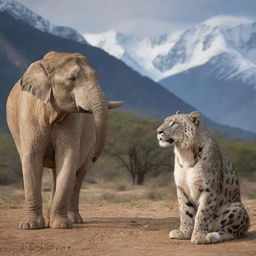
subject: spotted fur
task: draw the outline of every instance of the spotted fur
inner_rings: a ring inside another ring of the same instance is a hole
[[[157,135],[160,146],[166,147],[174,144],[175,160],[175,167],[174,174],[178,197],[180,218],[180,228],[170,232],[170,238],[177,239],[191,239],[192,243],[200,244],[205,243],[214,243],[238,238],[242,236],[247,232],[249,225],[249,217],[240,199],[240,191],[238,178],[235,170],[229,159],[222,153],[217,144],[206,129],[200,122],[198,112],[193,112],[189,114],[183,114],[179,113],[166,118],[164,122],[158,129]]]

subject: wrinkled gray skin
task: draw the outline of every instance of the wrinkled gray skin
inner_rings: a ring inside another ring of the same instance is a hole
[[[86,58],[78,53],[73,54],[50,52],[41,60],[32,63],[21,79],[14,86],[8,98],[7,105],[7,121],[21,159],[24,180],[26,216],[20,227],[24,229],[34,229],[43,228],[45,224],[42,214],[42,207],[41,188],[43,167],[52,168],[54,185],[50,207],[49,226],[53,228],[71,228],[73,223],[83,222],[79,212],[79,194],[82,182],[89,166],[102,153],[105,143],[108,119],[108,109],[120,106],[123,102],[108,102],[98,82],[97,73],[90,67]]]

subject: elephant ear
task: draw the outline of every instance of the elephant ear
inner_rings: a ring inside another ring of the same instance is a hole
[[[45,103],[47,103],[50,101],[51,91],[51,85],[49,79],[49,75],[51,71],[51,69],[47,62],[48,61],[41,60],[31,64],[21,79],[20,83],[22,90],[26,91],[32,94]]]

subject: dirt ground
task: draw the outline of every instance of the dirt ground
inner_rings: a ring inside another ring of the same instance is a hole
[[[249,211],[251,218],[251,227],[249,232],[245,238],[238,240],[212,245],[193,245],[188,241],[168,240],[168,234],[171,229],[177,228],[179,224],[178,213],[176,205],[170,207],[170,204],[163,200],[145,200],[121,203],[113,203],[83,202],[81,208],[81,213],[85,220],[84,224],[75,224],[73,229],[65,230],[56,230],[47,228],[39,230],[19,230],[18,225],[23,216],[23,211],[22,206],[13,204],[8,206],[2,206],[0,209],[0,256],[19,255],[39,255],[64,256],[68,255],[77,256],[92,256],[96,255],[113,256],[120,256],[125,255],[140,256],[144,255],[151,256],[179,255],[200,256],[230,255],[235,256],[256,256],[256,225],[254,208],[256,204],[256,199],[245,200],[246,207]]]

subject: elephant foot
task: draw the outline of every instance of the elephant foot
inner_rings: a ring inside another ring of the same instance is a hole
[[[83,219],[80,214],[79,212],[75,211],[69,211],[67,215],[68,215],[68,219],[73,223],[84,223]]]
[[[60,216],[58,215],[50,216],[49,227],[57,229],[65,229],[72,228],[72,224],[70,220],[66,217]]]
[[[20,223],[19,226],[21,229],[29,230],[40,229],[45,227],[45,224],[43,216],[39,215],[40,216],[30,217],[26,217],[23,222]]]

